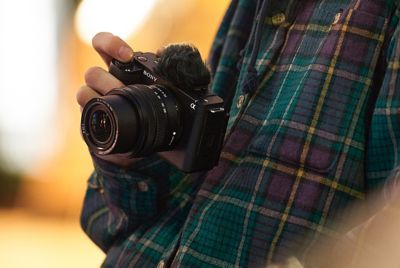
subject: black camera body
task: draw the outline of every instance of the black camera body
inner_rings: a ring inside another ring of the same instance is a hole
[[[132,157],[142,157],[156,153],[181,170],[188,173],[208,170],[215,166],[218,162],[225,134],[228,118],[222,99],[208,91],[208,84],[185,83],[187,77],[178,77],[182,75],[179,70],[183,68],[183,72],[190,70],[191,61],[179,62],[181,58],[167,59],[161,58],[152,53],[145,53],[137,52],[130,63],[123,63],[113,60],[108,71],[128,86],[113,90],[103,97],[93,99],[85,106],[82,114],[81,129],[84,139],[90,150],[96,154],[102,155],[118,153],[125,153]],[[159,73],[168,73],[167,68],[175,68],[176,74],[169,79]],[[172,61],[172,67],[164,64]],[[179,88],[188,84],[190,88]],[[162,60],[164,70],[160,69]]]

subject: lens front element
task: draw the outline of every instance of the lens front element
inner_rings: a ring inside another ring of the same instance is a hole
[[[90,121],[90,131],[92,136],[96,141],[100,143],[104,143],[108,141],[111,137],[112,129],[111,120],[110,118],[105,111],[101,110],[96,110],[91,114]]]

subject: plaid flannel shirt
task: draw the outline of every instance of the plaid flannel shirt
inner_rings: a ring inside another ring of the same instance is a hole
[[[243,95],[240,87],[252,50],[251,45],[241,54],[248,41],[255,15],[256,0],[232,0],[217,34],[209,60],[213,76],[212,90],[223,98],[231,94],[233,99],[227,137],[218,166],[205,174],[184,175],[156,155],[140,160],[129,169],[123,169],[95,159],[95,170],[89,181],[81,218],[82,227],[88,235],[107,255],[103,265],[107,267],[201,267],[258,267],[294,256],[302,263],[320,237],[333,237],[338,235],[340,223],[349,217],[347,206],[359,200],[364,200],[370,191],[399,176],[390,176],[399,164],[400,140],[400,78],[399,74],[400,46],[399,6],[397,1],[361,0],[327,0],[321,1],[271,0],[269,4],[255,67],[262,80],[253,96]]]

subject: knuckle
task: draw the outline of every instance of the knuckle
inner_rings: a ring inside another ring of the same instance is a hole
[[[87,69],[84,75],[85,82],[88,84],[92,84],[99,76],[102,72],[103,71],[101,67],[93,66],[95,67],[89,67],[91,68]]]
[[[96,48],[96,47],[100,47],[104,42],[106,40],[112,37],[113,35],[111,33],[107,32],[99,32],[95,34],[92,39],[92,46]]]
[[[118,56],[118,49],[119,49],[121,44],[120,39],[116,36],[110,36],[110,37],[104,40],[104,44],[103,49],[106,53],[115,58],[116,57]]]
[[[86,97],[85,98],[86,94],[87,88],[86,86],[81,86],[83,87],[80,87],[76,93],[76,99],[77,103],[81,106],[84,106]]]
[[[95,49],[102,54],[104,54],[114,58],[118,57],[118,52],[120,48],[124,43],[124,41],[119,37],[107,32],[102,32],[97,34],[96,34],[92,41],[92,44]]]

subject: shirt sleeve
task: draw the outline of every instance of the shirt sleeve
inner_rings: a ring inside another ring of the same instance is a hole
[[[378,74],[376,77],[383,77],[382,84],[378,94],[372,116],[366,159],[366,182],[369,190],[374,190],[380,188],[387,180],[387,179],[400,164],[400,67],[400,26],[398,25],[399,19],[399,8],[397,8],[396,14],[390,22],[393,33],[387,40],[387,48],[383,57],[384,70],[383,75]]]
[[[165,161],[155,156],[150,157],[141,159],[128,169],[121,168],[109,163],[93,157],[94,161],[94,171],[88,180],[88,184],[81,215],[81,225],[83,229],[90,238],[95,243],[105,252],[115,243],[126,238],[131,233],[140,226],[150,223],[152,219],[164,210],[168,204],[168,199],[170,194],[185,175],[173,167]]]
[[[367,152],[366,183],[370,194],[367,204],[373,216],[350,231],[342,238],[336,249],[341,256],[347,256],[347,262],[353,263],[355,267],[392,267],[397,266],[400,262],[398,255],[398,248],[400,244],[400,236],[398,230],[400,222],[400,190],[399,186],[400,180],[400,30],[399,21],[400,9],[398,8],[390,23],[394,30],[392,35],[388,42],[385,58],[386,67],[372,117],[369,143]]]
[[[384,73],[382,82],[373,111],[366,158],[366,184],[369,196],[366,201],[370,215],[368,219],[349,231],[343,239],[341,249],[348,242],[349,261],[360,264],[371,262],[383,262],[380,267],[386,267],[383,263],[389,260],[393,260],[395,256],[390,254],[391,250],[389,245],[399,247],[400,237],[398,233],[398,227],[400,223],[400,197],[399,193],[400,171],[400,29],[399,20],[400,10],[398,7],[389,23],[389,29],[392,29],[388,39],[384,57]],[[395,261],[400,261],[398,257]]]

